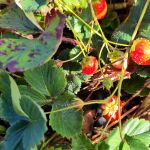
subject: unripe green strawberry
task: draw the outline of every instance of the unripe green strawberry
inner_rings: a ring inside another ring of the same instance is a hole
[[[107,5],[106,0],[99,0],[101,1],[96,2],[98,1],[94,2],[93,3],[94,8],[96,15],[97,19],[102,19],[106,16],[107,10]]]
[[[150,40],[143,38],[139,38],[134,41],[132,46],[131,47],[130,52],[130,56],[134,62],[138,64],[139,65],[150,65]]]

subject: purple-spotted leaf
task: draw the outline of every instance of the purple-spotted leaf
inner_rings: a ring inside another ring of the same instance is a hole
[[[5,69],[7,68],[9,72],[21,72],[39,65],[43,64],[53,56],[57,50],[61,41],[64,25],[65,20],[65,16],[63,15],[58,11],[52,10],[51,15],[51,19],[50,17],[49,23],[45,31],[37,38],[30,40],[32,39],[18,38],[20,39],[8,38],[4,38],[0,39],[0,67],[4,68]]]

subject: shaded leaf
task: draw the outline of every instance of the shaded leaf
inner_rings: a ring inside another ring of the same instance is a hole
[[[29,70],[24,73],[25,77],[25,79],[31,86],[33,88],[39,92],[40,93],[49,96],[57,96],[63,92],[66,86],[66,80],[64,71],[60,68],[57,68],[54,62],[54,61],[51,60],[51,61],[47,63],[42,66]]]
[[[148,66],[143,66],[145,67],[141,67],[137,73],[138,75],[144,78],[146,78],[150,77],[150,67]]]
[[[123,43],[128,44],[131,39],[131,37],[133,33],[139,19],[144,6],[146,2],[146,0],[134,0],[134,4],[131,10],[130,9],[130,14],[127,20],[121,25],[116,30],[113,34],[112,39],[113,40],[117,42],[119,42]],[[150,28],[149,24],[150,16],[150,6],[149,6],[145,15],[142,21],[141,25],[139,29],[139,32],[137,36],[140,37],[141,37],[141,36],[146,38],[149,37],[150,33],[149,27]]]
[[[6,131],[6,127],[2,125],[0,125],[0,134],[4,134]]]
[[[45,133],[47,129],[46,124],[46,119],[45,115],[43,111],[35,102],[31,100],[26,97],[22,97],[21,102],[21,106],[24,112],[28,115],[29,119],[27,120],[21,120],[15,124],[10,127],[7,131],[4,141],[3,146],[3,148],[7,150],[10,149],[23,149],[28,150],[31,148],[32,148],[41,141],[44,136],[44,132]]]
[[[11,76],[10,76],[5,72],[0,70],[0,91],[1,91],[3,95],[2,96],[2,101],[8,101],[12,108],[15,112],[16,113],[21,116],[26,117],[27,117],[26,113],[23,111],[20,105],[20,101],[21,97],[19,90],[15,82]],[[2,102],[2,104],[3,106],[5,102]],[[3,111],[5,112],[6,110],[4,109]],[[9,112],[7,113],[6,111],[7,115]]]
[[[133,74],[131,78],[132,79],[127,79],[123,81],[122,89],[126,92],[130,94],[133,94],[139,90],[143,87],[145,82],[146,82],[146,78],[143,78],[135,74]],[[141,96],[146,96],[150,91],[148,88],[146,88],[138,95]]]
[[[74,96],[69,94],[65,94],[57,98],[57,100],[52,106],[52,113],[50,115],[50,119],[49,123],[56,132],[60,134],[64,137],[70,138],[71,137],[75,136],[76,134],[80,134],[81,130],[82,122],[82,111],[79,110],[74,108],[53,113],[53,111],[56,111],[60,109],[66,108],[74,104]]]

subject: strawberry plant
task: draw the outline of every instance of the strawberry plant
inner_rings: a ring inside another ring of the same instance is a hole
[[[42,0],[33,0],[32,2],[28,0],[13,1],[1,0],[0,3],[0,109],[0,149],[5,150],[92,150],[148,150],[150,145],[150,104],[149,100],[150,96],[150,0],[117,0],[113,1],[109,0]]]

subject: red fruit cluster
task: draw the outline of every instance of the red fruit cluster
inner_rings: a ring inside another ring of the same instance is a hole
[[[119,119],[119,114],[118,109],[119,111],[118,104],[117,96],[112,96],[108,102],[104,104],[101,105],[102,114],[105,119],[108,120],[111,118],[111,122],[115,121]],[[123,105],[121,101],[120,102],[120,112],[122,112]]]
[[[82,64],[82,70],[83,74],[87,75],[91,75],[95,73],[97,71],[98,67],[98,63],[97,59],[93,56],[89,56],[84,58],[83,57]]]
[[[98,2],[96,2],[93,4],[95,11],[97,19],[102,19],[106,16],[107,10],[107,5],[106,0],[101,0]]]
[[[131,47],[130,52],[130,56],[134,62],[138,64],[139,65],[150,65],[150,40],[142,38],[139,38],[134,41],[132,46]]]

